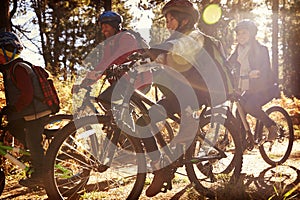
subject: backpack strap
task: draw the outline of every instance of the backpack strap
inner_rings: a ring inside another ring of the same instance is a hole
[[[16,62],[15,62],[11,70],[11,76],[14,83],[16,84],[15,70],[17,66],[20,66],[24,68],[32,79],[34,77],[34,73],[31,67],[31,63],[28,62],[23,60],[21,60]]]
[[[122,34],[126,33],[127,32],[133,35],[137,41],[139,50],[143,50],[144,51],[150,48],[150,47],[145,40],[140,34],[140,33],[137,32],[130,29],[122,29],[120,34],[119,35],[119,36],[116,41],[116,45],[119,46],[121,35]]]
[[[11,74],[12,74],[11,77],[12,77],[12,81],[16,84],[15,70],[17,66],[21,66],[22,67],[26,70],[29,75],[31,79],[33,85],[33,78],[37,77],[36,76],[32,68],[32,64],[30,62],[22,60],[21,60],[17,62],[13,65],[13,66]],[[38,100],[39,101],[43,102],[43,98],[36,96],[36,94],[34,94],[34,98]]]
[[[204,43],[204,48],[206,49],[217,65],[222,77],[227,90],[227,93],[230,94],[233,92],[234,84],[233,78],[229,68],[227,65],[226,59],[224,53],[224,51],[220,42],[221,41],[216,40],[213,38],[206,35],[204,35],[205,40]]]

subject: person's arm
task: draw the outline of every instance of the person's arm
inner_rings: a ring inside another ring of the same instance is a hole
[[[135,52],[139,49],[137,40],[131,34],[122,32],[120,35],[113,36],[115,45],[114,45],[113,49],[109,49],[112,47],[106,45],[103,57],[99,64],[95,67],[93,71],[89,72],[86,77],[86,78],[91,79],[96,81],[102,77],[104,71],[109,67],[114,64],[118,65],[124,63],[128,61],[128,56]]]
[[[16,66],[16,68],[14,70],[14,74],[16,86],[20,91],[20,96],[18,96],[15,105],[14,105],[17,111],[21,111],[28,106],[33,101],[34,91],[34,90],[31,78],[27,71],[24,67]]]
[[[262,79],[267,79],[269,75],[270,77],[271,67],[270,58],[269,53],[267,47],[263,46],[261,46],[260,59],[261,57],[260,65],[260,69],[257,69],[260,71],[260,75]]]

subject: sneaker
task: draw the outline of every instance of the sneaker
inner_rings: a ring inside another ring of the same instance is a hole
[[[172,188],[171,181],[174,177],[174,173],[172,169],[168,167],[161,169],[154,172],[154,177],[150,185],[147,189],[146,192],[146,196],[148,197],[152,197],[156,195],[161,192],[166,192],[168,188],[170,191]]]
[[[278,129],[277,125],[273,125],[269,127],[268,128],[269,133],[268,136],[267,141],[271,142],[275,140],[278,136],[279,127]]]
[[[38,187],[43,187],[44,185],[42,179],[39,177],[30,177],[32,178],[23,179],[19,181],[19,184],[25,187],[31,188]]]

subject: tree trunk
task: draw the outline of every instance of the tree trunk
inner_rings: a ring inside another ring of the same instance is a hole
[[[0,31],[11,31],[10,15],[9,10],[9,0],[0,0],[0,6],[1,4],[0,9]]]
[[[107,0],[105,1],[104,2],[104,7],[105,11],[108,11],[112,9],[112,0]]]
[[[278,41],[278,14],[279,4],[279,0],[275,0],[273,1],[272,12],[273,16],[272,17],[272,31],[273,29],[272,38],[272,64],[273,70],[278,80],[278,77]]]

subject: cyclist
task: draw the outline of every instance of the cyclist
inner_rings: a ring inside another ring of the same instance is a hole
[[[149,56],[156,62],[169,66],[172,70],[160,70],[153,73],[154,84],[162,82],[169,85],[157,84],[165,97],[157,103],[157,105],[151,107],[149,111],[151,128],[144,131],[143,127],[148,124],[146,120],[140,118],[136,123],[140,125],[137,129],[138,133],[141,134],[144,145],[148,154],[151,159],[151,165],[154,175],[154,179],[146,191],[146,196],[151,197],[166,189],[170,188],[170,181],[174,176],[174,172],[168,167],[162,169],[161,162],[161,154],[158,149],[155,139],[150,135],[154,135],[155,125],[158,121],[163,121],[166,116],[170,116],[176,113],[181,114],[181,119],[186,118],[185,123],[181,122],[179,134],[170,142],[173,144],[186,144],[192,141],[195,136],[198,124],[192,115],[192,111],[198,109],[204,104],[210,104],[211,99],[208,91],[206,82],[200,72],[199,67],[205,70],[217,65],[221,65],[216,58],[218,56],[223,58],[219,48],[221,44],[212,38],[205,35],[196,27],[199,17],[199,12],[189,0],[171,0],[163,7],[162,12],[166,20],[166,25],[172,35],[163,43],[153,47],[149,51]],[[185,78],[174,79],[173,69],[177,72]],[[180,96],[184,97],[184,108],[181,108]],[[188,96],[191,88],[194,92],[195,96]],[[192,100],[196,96],[196,104]],[[193,65],[198,65],[198,68]]]
[[[256,36],[258,30],[257,27],[253,21],[247,19],[241,21],[236,25],[235,30],[238,43],[232,55],[228,59],[229,63],[233,66],[237,68],[236,78],[239,91],[243,96],[241,103],[246,113],[248,113],[262,121],[269,131],[269,136],[264,140],[273,141],[277,136],[278,128],[273,120],[269,118],[267,114],[262,110],[262,106],[267,103],[279,94],[278,88],[274,74],[271,68],[270,60],[268,50],[266,46],[264,46],[257,41]]]
[[[111,11],[104,11],[99,17],[99,22],[101,27],[101,31],[105,37],[104,46],[103,56],[99,64],[95,67],[93,71],[88,72],[81,84],[80,87],[76,86],[73,87],[75,93],[81,87],[94,84],[98,80],[104,75],[106,75],[105,70],[114,64],[119,65],[129,61],[127,57],[136,52],[143,51],[139,45],[138,39],[130,32],[122,28],[123,19],[121,15],[115,12]],[[106,109],[110,108],[111,97],[115,86],[116,80],[109,79],[110,86],[105,91],[101,93],[97,99],[105,105],[107,105]],[[142,77],[139,81],[138,79],[136,84],[140,89],[147,84],[151,83],[151,77],[149,77],[150,72],[145,75],[140,77]],[[120,78],[121,76],[124,74],[120,74]]]
[[[7,116],[9,124],[9,132],[28,148],[31,154],[32,168],[33,166],[34,171],[29,179],[20,180],[20,184],[27,187],[39,186],[43,186],[42,178],[43,174],[44,150],[41,143],[45,123],[51,112],[46,104],[38,100],[38,98],[42,98],[43,94],[37,79],[29,65],[26,65],[19,56],[23,49],[23,45],[17,36],[11,32],[0,32],[0,70],[3,75],[5,90],[6,102],[6,106],[2,108],[1,112]]]

